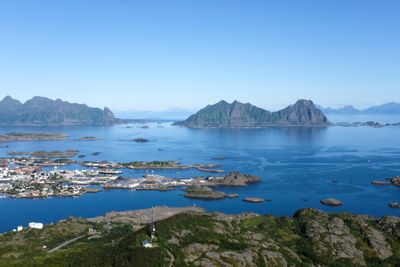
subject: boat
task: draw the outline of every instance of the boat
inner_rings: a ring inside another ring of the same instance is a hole
[[[122,174],[122,171],[118,170],[110,169],[102,169],[104,170],[100,170],[99,173],[99,174],[114,175]]]

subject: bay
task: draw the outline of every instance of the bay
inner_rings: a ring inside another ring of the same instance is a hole
[[[201,201],[184,198],[182,190],[162,192],[119,190],[109,190],[74,198],[18,199],[0,198],[0,232],[8,231],[20,225],[26,225],[32,221],[50,223],[73,216],[82,217],[90,217],[102,215],[107,212],[146,208],[158,205],[179,206],[188,206],[195,205],[203,207],[209,211],[219,211],[227,213],[236,213],[251,211],[263,214],[291,215],[300,208],[312,207],[327,211],[339,212],[344,211],[377,216],[390,215],[400,216],[400,210],[388,208],[388,202],[400,202],[400,188],[392,186],[373,186],[371,180],[379,180],[400,175],[400,127],[385,127],[381,128],[363,127],[275,127],[259,129],[190,129],[176,127],[167,122],[159,123],[145,123],[148,128],[142,128],[143,124],[118,125],[103,127],[96,126],[44,127],[0,127],[0,134],[11,132],[28,131],[57,132],[69,134],[72,139],[88,136],[95,136],[102,139],[95,141],[35,141],[3,143],[0,149],[0,157],[6,157],[9,151],[23,151],[80,149],[80,154],[86,155],[85,160],[109,160],[123,162],[131,161],[178,160],[184,164],[207,163],[222,164],[222,169],[228,172],[234,170],[258,175],[263,178],[261,183],[244,187],[223,187],[217,189],[230,193],[238,193],[240,198],[215,201]],[[153,173],[171,177],[180,178],[211,174],[193,170],[158,170]],[[320,204],[320,199],[333,197],[344,201],[344,206],[337,208],[326,207]],[[273,201],[257,204],[242,202],[244,197],[262,197]],[[145,170],[125,170],[123,175],[129,177],[139,177],[149,172]],[[145,138],[150,141],[146,143],[136,143],[129,140],[134,138]],[[75,165],[67,168],[74,169],[83,168]],[[92,152],[102,152],[97,156],[93,156]],[[227,158],[222,161],[216,158]]]

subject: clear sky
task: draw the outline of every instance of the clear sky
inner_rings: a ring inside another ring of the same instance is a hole
[[[130,1],[70,0],[63,1],[45,0],[2,0],[0,4],[0,98],[9,95],[24,101],[36,95],[62,99],[101,107],[108,106],[115,110],[163,110],[171,108],[196,109],[223,99],[230,101],[235,99],[273,110],[286,106],[299,98],[306,98],[325,106],[338,106],[349,103],[361,107],[392,101],[400,102],[400,0],[277,0],[273,1],[235,0]]]

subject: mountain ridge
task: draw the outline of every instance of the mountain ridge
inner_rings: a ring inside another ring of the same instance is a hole
[[[373,114],[380,115],[399,115],[400,113],[400,103],[393,102],[389,102],[384,104],[370,107],[365,109],[358,109],[351,105],[347,105],[343,107],[339,108],[332,108],[328,107],[326,108],[319,106],[318,106],[325,114],[350,115],[375,115]]]
[[[58,99],[54,100],[44,97],[36,96],[23,103],[9,96],[5,96],[0,102],[0,125],[82,125],[103,125],[112,124],[118,122],[119,120],[115,118],[113,112],[106,107],[103,109],[90,107],[85,104],[72,103]]]
[[[174,123],[174,125],[180,126],[184,126],[192,128],[246,127],[290,126],[326,126],[330,124],[329,120],[326,117],[314,104],[311,100],[300,99],[296,103],[276,112],[271,112],[248,103],[242,103],[236,100],[231,103],[222,100],[212,105],[208,105],[196,113],[188,117],[186,120]]]

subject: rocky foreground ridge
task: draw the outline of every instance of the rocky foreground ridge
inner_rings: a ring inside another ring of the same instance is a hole
[[[256,127],[279,126],[328,126],[330,123],[326,117],[314,104],[311,100],[298,100],[295,104],[291,105],[286,108],[276,112],[271,112],[247,103],[246,104],[236,101],[229,103],[225,101],[221,101],[213,105],[209,105],[202,109],[200,111],[183,121],[175,123],[175,125],[196,128],[219,127]]]
[[[278,217],[250,213],[235,215],[228,215],[220,213],[207,213],[197,207],[179,208],[158,207],[153,209],[123,212],[113,212],[101,217],[90,219],[71,218],[53,225],[44,226],[43,230],[32,229],[0,235],[0,266],[67,266],[400,266],[400,218],[391,216],[380,218],[345,213],[331,214],[314,209],[301,209],[292,217]],[[156,235],[152,241],[149,235],[149,226],[154,211]],[[143,240],[151,240],[152,248],[143,247]],[[68,245],[59,247],[63,243]]]
[[[35,97],[23,103],[8,96],[0,101],[0,125],[77,125],[97,125],[110,124],[118,122],[111,110],[107,108],[102,109],[89,107],[87,105],[81,104],[70,103],[59,99],[53,100],[43,97]]]

